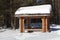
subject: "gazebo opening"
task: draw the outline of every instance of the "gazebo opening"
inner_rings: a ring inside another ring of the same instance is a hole
[[[34,19],[30,19],[31,23],[30,24],[30,29],[42,29],[42,21],[39,17],[39,19],[32,18]],[[28,24],[26,23],[26,19],[24,25],[25,23],[25,29],[28,29]]]
[[[42,30],[42,22],[41,18],[34,18],[32,19],[33,18],[26,20],[25,18],[24,24],[24,28],[26,32],[27,30],[30,31],[38,31]]]

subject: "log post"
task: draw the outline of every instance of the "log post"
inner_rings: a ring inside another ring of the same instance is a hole
[[[46,32],[46,19],[44,15],[42,18],[42,32]]]
[[[46,19],[46,32],[48,32],[50,31],[49,28],[50,30],[49,25],[49,18],[51,18],[47,16]]]
[[[19,20],[20,24],[19,22],[20,28],[20,32],[24,32],[24,18],[20,17]]]

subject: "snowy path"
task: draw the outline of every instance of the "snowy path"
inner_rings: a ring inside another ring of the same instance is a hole
[[[17,30],[9,30],[9,29],[6,29],[4,32],[0,32],[0,40],[60,40],[60,26],[58,25],[56,27],[54,26],[54,27],[51,27],[51,29],[52,31],[51,32],[43,33],[42,32],[32,32],[32,33],[20,33],[18,29]],[[55,28],[55,29],[54,28]],[[53,29],[54,29],[54,30]],[[55,31],[54,31],[55,30]]]

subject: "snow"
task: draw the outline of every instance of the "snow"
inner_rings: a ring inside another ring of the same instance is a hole
[[[14,30],[8,29],[1,29],[4,31],[0,32],[0,40],[60,40],[60,25],[54,25],[54,24],[50,26],[50,28],[51,32],[43,32],[39,31],[41,32],[37,32],[27,33],[28,32],[21,33],[20,34],[19,29]],[[56,29],[57,29],[57,30],[56,31]],[[55,31],[54,32],[54,30],[55,30]]]
[[[51,10],[51,5],[50,4],[46,4],[44,5],[40,5],[34,6],[24,7],[18,8],[16,12],[14,13],[17,14],[50,14]]]

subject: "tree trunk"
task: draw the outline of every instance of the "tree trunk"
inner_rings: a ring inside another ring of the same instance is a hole
[[[52,4],[53,8],[54,18],[54,23],[56,24],[60,24],[60,0],[53,0],[52,2],[53,6]]]

